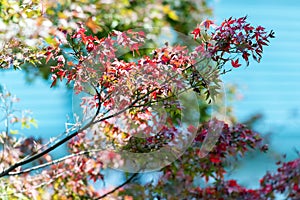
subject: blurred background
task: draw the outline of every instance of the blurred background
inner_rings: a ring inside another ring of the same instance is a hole
[[[260,178],[268,171],[276,168],[275,162],[286,153],[286,161],[297,157],[295,149],[300,150],[300,136],[299,132],[300,124],[300,73],[298,60],[300,56],[299,46],[300,18],[298,12],[300,8],[300,1],[289,0],[283,1],[263,0],[242,1],[236,0],[217,0],[208,2],[213,14],[210,18],[219,24],[224,18],[248,16],[248,21],[254,25],[262,25],[269,30],[274,29],[276,38],[271,43],[270,47],[266,48],[262,60],[259,64],[252,62],[249,67],[243,66],[227,74],[223,75],[222,79],[226,85],[234,85],[235,89],[234,98],[226,103],[233,108],[233,114],[239,122],[245,122],[252,126],[257,131],[264,135],[270,145],[270,152],[264,155],[252,154],[242,161],[229,176],[238,180],[246,186],[258,187]],[[40,77],[35,78],[33,82],[28,81],[28,76],[21,71],[0,71],[0,83],[6,87],[10,92],[17,95],[22,101],[17,105],[21,109],[31,109],[40,127],[22,131],[26,135],[40,136],[47,139],[64,131],[67,116],[71,116],[72,106],[71,91],[64,87],[50,88],[49,83]]]
[[[233,174],[234,177],[249,185],[258,186],[260,177],[268,170],[275,170],[275,165],[273,159],[278,159],[285,153],[288,160],[298,157],[294,149],[300,150],[300,136],[299,132],[300,128],[300,66],[299,62],[300,54],[299,48],[300,42],[299,36],[300,28],[300,16],[298,12],[300,8],[300,2],[291,0],[284,1],[260,0],[245,1],[231,0],[227,1],[223,0],[214,1],[214,17],[217,22],[221,22],[222,20],[231,16],[237,17],[248,16],[248,20],[255,25],[261,25],[267,28],[268,30],[273,29],[276,37],[264,51],[264,55],[261,63],[254,63],[249,67],[242,67],[224,76],[222,80],[226,83],[232,83],[237,85],[237,99],[232,105],[234,109],[234,114],[239,122],[245,122],[258,117],[259,118],[254,125],[254,129],[266,136],[269,141],[271,151],[265,155],[259,154],[245,160]]]

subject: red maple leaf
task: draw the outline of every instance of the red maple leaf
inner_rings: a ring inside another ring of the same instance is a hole
[[[229,180],[228,182],[228,186],[231,187],[237,187],[238,185],[236,181],[237,180]]]
[[[201,29],[199,28],[197,28],[195,29],[190,33],[194,35],[194,39],[195,39],[200,36]]]
[[[210,157],[210,161],[217,164],[221,162],[220,158],[218,157],[220,156],[215,155],[211,155]]]
[[[211,25],[214,25],[214,22],[211,20],[207,20],[203,21],[200,25],[204,26],[206,29],[209,29]]]
[[[241,64],[239,64],[239,59],[234,60],[236,61],[232,60],[231,61],[231,65],[235,68],[237,68],[241,66]]]

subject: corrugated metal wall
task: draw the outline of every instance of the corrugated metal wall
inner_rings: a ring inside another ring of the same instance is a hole
[[[271,41],[270,47],[266,48],[264,54],[264,58],[260,64],[253,63],[249,68],[243,67],[225,76],[224,81],[238,83],[243,90],[244,97],[243,101],[237,104],[236,111],[237,115],[242,118],[252,113],[261,112],[265,114],[268,123],[285,124],[293,115],[294,121],[300,105],[300,80],[300,65],[298,60],[300,57],[299,44],[300,46],[300,17],[299,13],[300,9],[300,1],[294,1],[290,0],[284,1],[276,1],[266,0],[262,1],[256,0],[248,1],[224,0],[216,3],[215,10],[215,14],[216,18],[219,22],[223,19],[232,16],[236,17],[248,15],[248,20],[256,25],[262,25],[269,29],[273,29],[276,34],[276,38]]]
[[[300,57],[300,1],[290,0],[281,1],[271,0],[253,0],[249,1],[233,0],[214,0],[215,20],[220,23],[224,18],[232,17],[241,17],[247,15],[249,22],[255,25],[261,25],[274,30],[276,38],[271,41],[271,45],[265,49],[264,56],[260,64],[253,63],[248,67],[243,67],[225,75],[223,80],[227,83],[236,83],[243,97],[241,101],[234,103],[235,113],[240,121],[247,119],[250,116],[257,113],[263,114],[264,118],[257,128],[262,133],[266,133],[271,132],[271,146],[277,153],[286,153],[290,159],[297,157],[292,148],[300,148],[300,65],[299,61]],[[266,170],[274,169],[275,165],[263,157],[245,163],[244,169],[236,173],[236,176],[246,183],[252,185],[258,185],[259,178],[264,174]]]
[[[20,71],[7,71],[1,70],[0,77],[0,84],[6,86],[7,90],[13,94],[20,98],[20,102],[15,104],[18,109],[27,109],[33,111],[33,116],[38,122],[39,127],[36,130],[34,127],[29,130],[22,130],[28,136],[32,135],[37,137],[40,136],[44,138],[49,138],[57,135],[65,130],[66,117],[71,111],[71,98],[70,91],[68,91],[62,87],[60,88],[50,88],[50,84],[45,81],[38,78],[32,83],[25,82],[24,74]]]

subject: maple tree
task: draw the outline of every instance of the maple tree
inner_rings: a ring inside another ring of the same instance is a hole
[[[219,26],[210,20],[205,20],[190,32],[193,41],[192,45],[166,43],[162,46],[148,46],[154,40],[148,37],[153,33],[152,29],[125,29],[133,25],[120,19],[128,12],[138,12],[143,1],[127,1],[123,4],[113,4],[95,1],[95,6],[88,7],[86,1],[61,2],[55,7],[55,1],[47,1],[44,5],[37,1],[32,1],[14,10],[18,4],[2,0],[7,15],[0,16],[6,24],[20,23],[19,15],[37,22],[37,29],[28,42],[21,31],[7,40],[5,44],[7,48],[1,54],[1,68],[26,68],[26,63],[48,65],[52,80],[51,87],[56,86],[60,81],[64,81],[74,89],[74,121],[65,132],[47,143],[30,138],[13,137],[18,131],[14,128],[19,123],[26,128],[37,124],[29,113],[16,114],[13,106],[17,99],[1,87],[1,108],[4,112],[3,119],[4,128],[0,138],[1,147],[0,180],[1,199],[103,199],[232,199],[275,199],[277,193],[285,193],[288,198],[299,199],[300,165],[299,159],[285,163],[278,163],[279,167],[276,173],[268,173],[262,178],[258,189],[250,189],[238,184],[236,180],[228,180],[224,178],[232,158],[238,159],[251,149],[258,149],[265,152],[268,148],[259,135],[241,124],[229,125],[220,120],[207,118],[205,122],[198,115],[196,118],[189,114],[197,113],[197,104],[193,113],[187,111],[181,98],[182,94],[193,95],[210,104],[215,103],[221,89],[221,75],[241,66],[240,59],[249,65],[251,59],[260,62],[264,48],[274,36],[274,31],[267,32],[263,26],[255,27],[248,23],[246,17],[225,19]],[[127,178],[115,188],[102,192],[95,189],[95,183],[106,180],[102,170],[112,168],[128,172]],[[165,14],[167,21],[176,30],[181,29],[173,22],[186,15],[177,11],[176,6],[165,0],[159,7]],[[161,171],[160,178],[156,183],[150,182],[143,185],[138,182],[138,178],[147,171]],[[123,5],[126,11],[112,20],[108,17],[97,14],[97,9],[119,9]],[[67,142],[69,155],[58,159],[52,159],[51,152]],[[199,179],[203,179],[210,184],[204,188],[194,183]],[[117,30],[102,31],[105,27],[102,23],[115,24],[112,28]],[[187,27],[194,24],[190,22]],[[49,24],[55,25],[53,29]],[[138,21],[143,25],[144,21]]]
[[[61,0],[57,1],[49,0],[44,1],[36,0],[15,1],[1,0],[0,13],[1,22],[0,45],[4,47],[0,55],[0,68],[21,68],[28,72],[27,75],[28,80],[32,80],[37,76],[41,76],[48,80],[50,73],[49,67],[52,63],[46,64],[44,61],[45,48],[41,48],[45,42],[50,46],[54,46],[58,43],[57,39],[64,33],[77,29],[80,25],[84,25],[88,33],[96,35],[100,38],[107,36],[113,30],[117,30],[122,31],[134,28],[152,28],[151,33],[153,39],[161,32],[159,27],[171,27],[182,33],[187,34],[199,20],[203,19],[204,14],[209,14],[212,12],[206,1],[202,0],[197,1],[191,0],[186,1],[184,0],[177,1],[167,0],[160,1],[152,0],[140,1],[142,0],[102,0],[83,0],[67,1]]]

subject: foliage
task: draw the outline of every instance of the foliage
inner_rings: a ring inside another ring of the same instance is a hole
[[[129,29],[139,28],[146,29],[151,29],[151,33],[154,38],[161,33],[160,27],[172,27],[182,33],[187,34],[196,23],[203,19],[203,16],[211,14],[211,10],[208,6],[206,1],[182,0],[177,1],[163,0],[158,1],[152,0],[95,0],[55,1],[51,0],[43,1],[36,0],[16,1],[0,0],[0,22],[1,26],[0,37],[0,44],[1,48],[0,57],[0,68],[21,68],[27,72],[27,78],[32,81],[38,74],[48,80],[50,74],[49,65],[45,64],[45,53],[48,46],[54,47],[60,42],[59,39],[63,33],[69,33],[77,29],[82,25],[86,27],[88,34],[94,34],[99,38],[106,37],[113,30],[125,31]]]
[[[260,62],[264,48],[274,36],[274,31],[267,32],[262,26],[254,27],[247,22],[246,17],[226,19],[219,27],[210,20],[205,20],[190,32],[197,44],[188,47],[183,44],[174,45],[167,43],[161,47],[148,47],[148,43],[154,41],[147,36],[160,33],[128,30],[128,28],[168,25],[187,34],[198,17],[188,10],[200,12],[195,3],[188,4],[183,1],[162,1],[158,4],[154,1],[124,1],[118,4],[113,1],[49,1],[42,3],[38,1],[1,1],[1,23],[7,24],[3,34],[5,49],[0,56],[1,68],[27,68],[25,63],[42,64],[51,71],[52,87],[64,79],[68,85],[73,85],[75,96],[81,100],[74,115],[75,121],[67,127],[66,132],[45,144],[32,138],[18,138],[13,135],[18,132],[10,127],[19,121],[24,128],[37,124],[30,115],[15,115],[13,106],[16,99],[1,88],[1,108],[4,112],[2,120],[5,128],[1,132],[1,161],[0,184],[2,199],[113,199],[275,199],[277,193],[284,193],[287,198],[299,199],[300,165],[299,159],[281,164],[276,173],[268,173],[262,178],[258,189],[248,189],[233,180],[225,180],[228,167],[233,161],[242,157],[251,149],[259,149],[264,152],[269,148],[259,135],[240,123],[232,126],[216,119],[194,119],[189,115],[197,112],[187,112],[180,102],[180,94],[194,94],[210,103],[216,102],[221,89],[221,75],[241,66],[239,59],[243,59],[248,66],[252,57],[254,61]],[[106,180],[102,171],[110,167],[129,172],[125,181],[109,191],[99,191],[95,185]],[[160,171],[159,181],[141,185],[138,180],[143,171]],[[49,153],[66,143],[70,154],[54,161]],[[39,25],[29,32],[24,30],[30,23]],[[8,30],[18,24],[19,29],[11,35]],[[200,185],[199,181],[206,181],[206,186]],[[140,52],[145,46],[150,51]],[[128,57],[122,55],[131,53]]]

